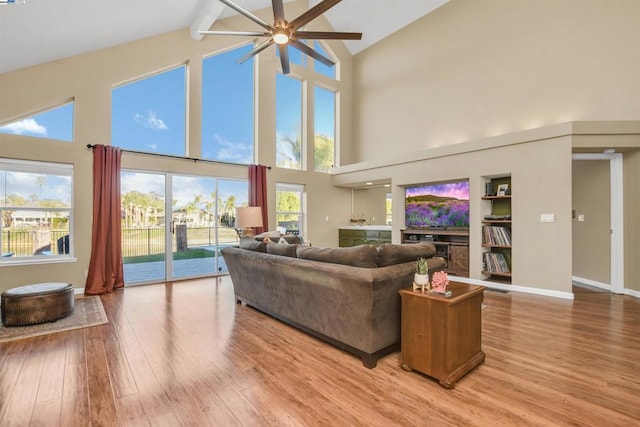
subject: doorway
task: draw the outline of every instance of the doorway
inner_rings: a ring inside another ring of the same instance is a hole
[[[235,206],[246,206],[248,198],[248,185],[246,181],[197,176],[127,170],[121,172],[122,212],[122,246],[125,282],[127,286],[179,279],[194,278],[227,273],[227,268],[219,251],[222,247],[237,243],[238,238],[234,226]]]
[[[607,290],[613,293],[624,293],[623,275],[624,271],[623,246],[623,204],[622,153],[611,153],[582,153],[573,155],[572,188],[573,222],[572,242],[573,264],[572,269],[574,282],[593,287]]]

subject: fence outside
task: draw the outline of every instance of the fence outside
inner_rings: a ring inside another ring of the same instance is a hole
[[[165,227],[154,227],[150,228],[122,228],[122,257],[144,256],[164,253],[165,241]],[[33,256],[37,249],[35,244],[34,231],[28,230],[8,230],[2,232],[2,253],[14,256]],[[187,229],[187,241],[189,247],[198,246],[211,246],[215,244],[215,227],[193,227]],[[223,226],[218,228],[219,243],[227,243],[237,241],[237,234],[233,228]],[[52,255],[58,255],[58,248],[57,241],[68,234],[68,230],[51,230],[50,246],[47,251]],[[176,252],[176,242],[173,238],[173,251]]]
[[[11,256],[32,256],[39,249],[43,250],[43,247],[37,247],[35,234],[40,231],[24,230],[8,230],[2,232],[2,254],[14,254]],[[62,229],[50,230],[50,245],[46,250],[50,252],[50,254],[58,254],[58,248],[57,241],[68,234],[68,230]]]

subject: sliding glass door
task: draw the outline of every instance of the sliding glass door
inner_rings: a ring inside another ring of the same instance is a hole
[[[122,171],[121,176],[122,246],[125,284],[146,283],[164,280],[166,276],[166,248],[165,239],[166,231],[165,204],[166,175],[157,173]]]
[[[122,172],[123,213],[123,251],[125,266],[125,282],[130,285],[168,280],[207,276],[223,273],[227,270],[219,251],[222,247],[238,243],[238,236],[235,230],[235,207],[247,205],[248,191],[247,181],[221,179],[213,177],[192,176],[172,174],[158,174],[142,172]],[[171,212],[165,221],[165,212]]]

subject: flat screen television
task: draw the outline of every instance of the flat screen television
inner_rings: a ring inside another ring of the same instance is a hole
[[[405,224],[407,228],[445,228],[456,227],[469,228],[469,180],[413,186],[405,188]]]

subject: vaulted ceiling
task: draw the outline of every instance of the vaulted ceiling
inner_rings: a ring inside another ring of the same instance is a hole
[[[25,0],[23,4],[0,4],[0,73],[35,65],[128,42],[184,28],[190,28],[194,40],[201,40],[197,30],[208,29],[215,21],[237,14],[233,10],[216,0]],[[363,32],[362,41],[346,41],[345,44],[352,54],[356,54],[447,2],[449,0],[343,0],[324,14],[335,31]],[[237,4],[250,11],[271,7],[271,0],[233,0]],[[322,0],[309,0],[310,8]],[[293,0],[283,0],[287,3]]]

